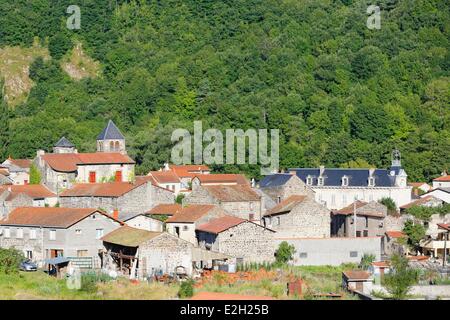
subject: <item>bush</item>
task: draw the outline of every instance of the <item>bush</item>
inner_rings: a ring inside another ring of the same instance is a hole
[[[194,292],[193,286],[193,282],[192,280],[188,280],[183,282],[182,281],[180,288],[178,292],[178,296],[181,298],[188,298],[193,296],[193,290]]]
[[[286,241],[282,241],[284,242],[281,242],[275,254],[276,258],[276,262],[279,263],[284,264],[292,260],[293,256],[295,253],[295,249],[293,245],[289,245]]]
[[[20,263],[25,260],[25,258],[22,252],[17,250],[13,248],[7,249],[1,249],[0,247],[0,273],[9,274],[16,273],[18,272]]]
[[[408,263],[408,259],[403,256],[396,254],[391,257],[391,271],[385,275],[384,280],[384,285],[389,293],[391,294],[394,299],[404,299],[407,295],[411,287],[418,282],[419,275],[418,270],[409,267]]]
[[[379,203],[380,203],[387,207],[387,213],[390,215],[396,215],[397,213],[397,208],[395,203],[393,199],[389,197],[385,197],[381,199],[380,198]]]
[[[359,266],[362,270],[367,270],[375,260],[375,255],[371,254],[367,254],[365,253],[361,259]]]
[[[102,273],[96,274],[98,273],[92,272],[86,272],[81,275],[81,291],[87,292],[90,293],[95,293],[97,290],[97,283],[101,283],[100,282],[104,283],[112,280],[112,278],[106,274]]]

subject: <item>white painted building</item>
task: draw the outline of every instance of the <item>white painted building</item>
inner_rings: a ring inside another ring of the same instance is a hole
[[[338,210],[354,202],[355,199],[367,202],[376,201],[386,197],[392,198],[398,207],[411,202],[411,193],[412,187],[407,184],[407,174],[401,165],[400,152],[395,149],[392,155],[392,166],[388,169],[362,169],[326,168],[322,166],[319,168],[297,168],[289,169],[289,171],[294,171],[297,175],[302,180],[315,191],[315,200],[323,204],[328,208],[334,210]]]
[[[443,174],[443,175],[437,178],[433,179],[433,188],[450,188],[450,175]]]

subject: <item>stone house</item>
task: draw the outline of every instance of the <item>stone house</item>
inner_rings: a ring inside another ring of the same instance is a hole
[[[384,224],[384,220],[387,215],[387,208],[380,203],[373,201],[368,203],[366,202],[357,200],[356,202],[340,210],[334,211],[332,214],[332,235],[339,237],[368,237],[383,236],[386,230]],[[354,220],[354,213],[356,209],[356,224]]]
[[[429,192],[421,196],[422,198],[430,195],[445,202],[446,203],[450,203],[450,187],[439,187],[429,191]]]
[[[0,187],[0,218],[5,217],[13,210],[16,208],[25,206],[34,207],[54,207],[57,203],[57,196],[43,185],[5,185]]]
[[[209,251],[196,247],[191,243],[166,232],[153,232],[132,228],[128,226],[124,226],[106,235],[102,238],[105,248],[104,253],[105,269],[120,271],[119,272],[124,275],[130,275],[130,278],[147,279],[155,275],[174,274],[178,271],[192,277],[196,273],[197,269],[206,266],[213,266],[219,261],[225,261],[228,257],[222,254]]]
[[[351,270],[349,271],[344,271],[342,274],[342,280],[343,288],[352,291],[358,291],[362,293],[369,294],[371,293],[372,289],[373,280],[370,275],[367,271],[355,270]]]
[[[421,198],[419,198],[411,202],[400,207],[400,212],[404,214],[406,210],[414,206],[415,206],[438,207],[442,205],[443,205],[444,201],[435,197],[431,195],[428,195]]]
[[[249,185],[250,183],[244,175],[240,174],[203,174],[197,175],[192,179],[192,190],[194,190],[201,185],[205,186],[210,185],[239,185],[237,184]]]
[[[293,195],[304,195],[314,197],[314,191],[301,180],[294,172],[289,173],[279,173],[265,176],[259,183],[259,189],[271,197],[274,202],[278,204],[289,197]]]
[[[262,217],[264,205],[262,202],[262,197],[249,185],[238,184],[236,185],[215,185],[199,186],[183,199],[183,205],[194,204],[214,204],[219,206],[226,212],[231,215],[244,219],[260,223]]]
[[[115,125],[110,121],[107,126],[97,138],[97,152],[93,153],[78,153],[73,144],[64,137],[59,140],[53,149],[53,153],[47,153],[42,150],[37,151],[37,156],[34,160],[34,163],[41,172],[42,182],[54,192],[59,193],[63,190],[69,188],[76,183],[97,183],[114,181],[117,182],[132,182],[134,179],[134,170],[135,162],[126,154],[125,145],[125,139]]]
[[[450,188],[450,175],[443,173],[441,176],[434,179],[433,180],[433,188]]]
[[[406,246],[399,240],[407,238],[406,234],[401,231],[391,230],[385,232],[385,236],[382,239],[381,246],[381,250],[384,255],[389,256],[395,253],[402,254],[406,253]]]
[[[30,179],[29,175],[32,162],[32,160],[26,159],[13,159],[10,157],[1,163],[0,167],[7,169],[7,175],[14,185],[25,185],[29,183]]]
[[[14,182],[13,180],[9,178],[9,172],[8,168],[7,168],[0,166],[0,185],[10,185],[14,184]]]
[[[210,204],[192,204],[182,208],[182,210],[176,214],[170,217],[166,221],[166,228],[167,232],[191,243],[197,245],[197,240],[195,231],[196,227],[209,221],[215,218],[221,217],[225,215],[225,212],[218,206]]]
[[[182,188],[182,184],[180,178],[172,171],[149,171],[148,176],[152,177],[156,184],[161,187],[168,189],[174,192],[175,196],[179,194]]]
[[[236,258],[237,263],[258,262],[273,262],[275,249],[274,244],[274,231],[266,228],[258,224],[233,216],[225,216],[211,220],[204,224],[199,225],[196,230],[199,247],[223,253]]]
[[[77,184],[61,193],[59,199],[61,206],[75,208],[100,208],[111,215],[117,209],[119,220],[124,220],[146,212],[158,204],[165,203],[169,204],[174,202],[174,195],[172,191],[153,185],[150,181],[140,180],[133,183],[123,182]]]
[[[191,188],[190,187],[193,178],[198,175],[205,175],[210,174],[210,168],[205,165],[197,165],[193,164],[187,165],[176,165],[165,163],[164,166],[159,170],[166,172],[171,172],[175,174],[179,178],[181,183],[181,187],[180,192],[185,193],[189,193]]]
[[[296,238],[300,237],[317,238],[325,238],[330,237],[330,210],[318,203],[311,197],[303,195],[291,195],[273,208],[264,215],[263,224],[268,228],[275,230],[277,233],[277,237],[291,237]]]
[[[120,227],[123,223],[97,209],[89,208],[85,209],[61,208],[22,207],[12,211],[6,219],[0,220],[0,226],[2,230],[0,237],[0,247],[5,248],[13,247],[24,252],[26,257],[40,263],[45,259],[61,256],[66,257],[91,257],[94,266],[100,267],[101,263],[99,253],[103,246],[100,237]]]

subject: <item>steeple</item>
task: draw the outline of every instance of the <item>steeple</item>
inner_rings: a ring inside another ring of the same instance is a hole
[[[125,143],[125,139],[122,133],[117,127],[112,120],[109,120],[106,127],[102,131],[97,138],[97,152],[115,152],[126,153]]]
[[[75,145],[68,140],[68,139],[63,136],[58,142],[54,145],[53,150],[54,153],[76,153]]]
[[[401,167],[401,154],[399,150],[398,149],[394,149],[392,152],[392,157],[391,155],[392,160],[391,165],[393,167]]]

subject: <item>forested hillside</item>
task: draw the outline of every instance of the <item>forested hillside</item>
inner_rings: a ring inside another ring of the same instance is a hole
[[[80,151],[94,151],[96,136],[111,117],[126,135],[129,154],[137,160],[139,174],[158,167],[170,157],[170,134],[175,127],[193,128],[193,120],[203,120],[203,128],[277,128],[281,130],[281,167],[328,166],[389,166],[392,147],[400,148],[410,180],[431,179],[449,167],[450,143],[450,2],[446,0],[381,0],[376,2],[381,8],[381,30],[369,30],[366,26],[368,1],[344,0],[168,0],[114,1],[90,0],[78,1],[81,11],[81,30],[66,29],[67,9],[73,0],[15,0],[0,2],[0,49],[12,47],[29,48],[37,41],[41,47],[47,48],[51,58],[36,57],[30,65],[30,78],[34,83],[25,102],[13,106],[3,102],[1,108],[0,157],[33,157],[37,148],[49,149],[63,135],[75,143]],[[99,75],[78,80],[69,76],[60,65],[80,42],[89,60],[99,64]],[[252,174],[260,172],[253,167],[233,167]]]

